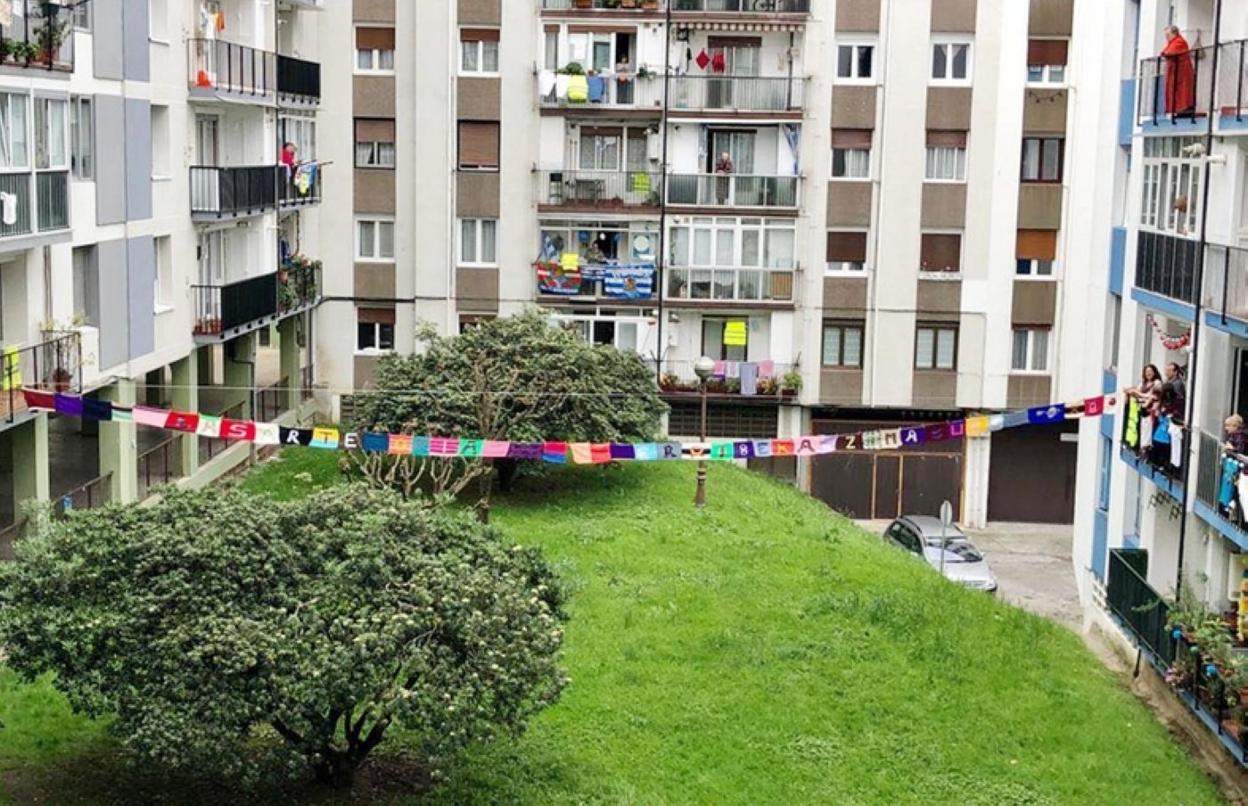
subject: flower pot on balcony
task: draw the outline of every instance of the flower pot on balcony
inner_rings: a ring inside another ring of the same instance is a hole
[[[59,393],[65,393],[69,391],[72,384],[73,376],[69,371],[62,368],[57,368],[53,374],[53,383],[55,391]]]
[[[637,8],[638,4],[638,0],[622,0],[621,7],[627,9],[633,9]]]
[[[575,0],[574,7],[578,9],[588,9],[592,7],[592,0]]]

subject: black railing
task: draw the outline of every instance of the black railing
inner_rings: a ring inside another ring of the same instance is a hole
[[[324,166],[319,163],[307,163],[294,168],[279,164],[277,172],[277,193],[280,204],[284,207],[292,207],[320,203],[322,195],[322,177]]]
[[[318,102],[321,96],[321,75],[319,63],[304,60],[279,54],[277,58],[277,89],[280,95],[291,97],[308,102]]]
[[[1207,244],[1206,251],[1204,303],[1211,313],[1221,318],[1223,325],[1228,317],[1248,322],[1248,249],[1211,244]]]
[[[276,208],[279,182],[285,183],[285,167],[276,165],[238,167],[190,166],[191,202],[191,215],[215,217],[262,213]]]
[[[1138,121],[1142,124],[1149,123],[1153,124],[1200,118],[1208,115],[1212,83],[1214,79],[1212,67],[1214,48],[1210,46],[1191,50],[1182,55],[1151,57],[1140,61],[1138,86]]]
[[[256,97],[262,100],[269,100],[276,88],[276,54],[266,51],[217,39],[192,38],[187,40],[190,69],[189,80],[192,87],[203,90],[211,90]]]
[[[111,500],[111,485],[112,473],[110,472],[59,495],[52,501],[52,512],[55,517],[67,517],[73,510],[91,509],[107,505]]]
[[[1143,410],[1137,401],[1130,399],[1124,406],[1121,429],[1121,445],[1123,450],[1133,455],[1142,463],[1174,483],[1182,483],[1182,469],[1172,463],[1175,435],[1179,436],[1177,447],[1181,450],[1182,435],[1186,433],[1186,428],[1181,425],[1172,435],[1168,429],[1164,439],[1159,439],[1156,431],[1158,427],[1167,428],[1164,422],[1159,426],[1159,418]]]
[[[1199,246],[1198,241],[1151,232],[1141,231],[1138,236],[1136,262],[1135,286],[1140,289],[1165,296],[1195,306],[1198,291],[1196,281]]]
[[[280,313],[285,314],[315,305],[321,298],[321,279],[322,265],[320,261],[312,261],[297,257],[285,265],[279,273],[278,304]]]
[[[305,401],[310,400],[314,397],[314,369],[312,365],[301,367],[300,394],[301,400]]]
[[[289,378],[283,378],[275,383],[260,390],[257,395],[255,419],[259,422],[272,422],[287,410],[285,403],[287,399],[287,392],[290,382]]]
[[[537,200],[539,204],[584,208],[659,207],[661,174],[647,170],[627,171],[558,170],[537,172]]]
[[[1164,665],[1169,666],[1174,661],[1175,643],[1167,623],[1170,606],[1147,582],[1147,552],[1139,549],[1112,549],[1109,553],[1106,602],[1109,610],[1131,634],[1137,643],[1151,652]]]
[[[22,388],[27,387],[44,391],[76,393],[81,391],[81,341],[77,332],[56,336],[38,344],[20,348],[14,347],[0,348],[0,419],[8,423],[14,422],[16,415],[27,410]]]
[[[672,76],[670,83],[670,108],[674,110],[686,109],[699,110],[730,110],[750,112],[800,110],[803,102],[804,81],[799,78],[743,76],[685,76]]]
[[[239,443],[235,441],[228,441],[224,439],[204,436],[198,436],[198,452],[200,465],[206,464],[232,446]],[[241,402],[221,412],[220,416],[224,419],[242,419],[247,405]]]
[[[622,81],[617,73],[585,77],[584,95],[578,97],[572,91],[571,80],[548,70],[537,76],[539,104],[544,107],[568,107],[580,110],[607,107],[648,108],[658,111],[662,104],[665,83],[662,76],[649,73],[644,76],[629,73]]]
[[[33,230],[31,183],[31,174],[27,172],[0,174],[0,194],[6,194],[13,197],[15,216],[12,224],[7,224],[0,220],[0,237],[7,237],[30,234]]]
[[[201,336],[214,336],[227,334],[232,330],[274,315],[278,313],[278,274],[273,272],[226,285],[192,285],[195,303],[195,315],[194,334]]]
[[[1223,441],[1211,434],[1201,431],[1199,435],[1199,449],[1197,471],[1197,500],[1217,513],[1239,531],[1241,540],[1248,541],[1248,519],[1243,508],[1246,501],[1239,495],[1238,480],[1240,475],[1247,471],[1243,458],[1228,451]]]
[[[64,229],[69,226],[69,171],[40,171],[36,175],[37,224],[40,232],[44,232]]]
[[[181,434],[170,437],[139,455],[137,459],[138,500],[143,501],[151,495],[153,488],[170,483],[182,477]]]

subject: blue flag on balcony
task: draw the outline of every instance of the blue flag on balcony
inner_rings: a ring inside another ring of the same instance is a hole
[[[1065,417],[1065,406],[1062,404],[1053,404],[1053,405],[1037,407],[1028,410],[1027,414],[1029,423],[1033,425],[1050,424],[1062,422]]]
[[[607,296],[620,299],[649,299],[653,294],[654,267],[642,264],[623,264],[608,266],[604,269],[604,292]]]

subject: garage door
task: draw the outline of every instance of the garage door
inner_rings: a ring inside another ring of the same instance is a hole
[[[988,506],[988,518],[992,521],[1063,524],[1073,524],[1077,455],[1077,443],[1063,439],[1063,434],[1077,434],[1077,422],[1051,426],[1038,426],[1000,431],[992,435]]]

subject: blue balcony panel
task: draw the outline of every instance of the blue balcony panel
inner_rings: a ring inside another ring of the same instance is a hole
[[[1158,489],[1164,492],[1177,503],[1181,503],[1183,499],[1183,484],[1179,481],[1168,476],[1148,463],[1145,459],[1138,456],[1126,448],[1121,448],[1120,453],[1121,460],[1144,478],[1151,481]]]
[[[1094,574],[1100,579],[1105,580],[1105,575],[1108,545],[1108,512],[1098,509],[1094,514],[1092,557],[1090,566]]]
[[[1205,313],[1205,322],[1208,327],[1242,339],[1248,339],[1248,323],[1228,315],[1224,318],[1220,312],[1208,310]]]
[[[1194,504],[1194,512],[1202,520],[1215,529],[1225,538],[1237,546],[1243,551],[1248,551],[1248,534],[1235,525],[1215,509],[1203,501],[1197,499]]]
[[[1146,307],[1171,317],[1182,319],[1188,322],[1193,321],[1195,316],[1194,307],[1161,295],[1138,288],[1133,288],[1131,292],[1132,299]]]
[[[1125,252],[1127,241],[1127,227],[1114,227],[1112,232],[1109,283],[1109,290],[1120,298],[1123,294],[1125,267]]]
[[[1134,128],[1136,93],[1136,82],[1134,78],[1129,78],[1122,81],[1120,93],[1120,110],[1118,126],[1118,141],[1120,146],[1128,147],[1131,145]]]

